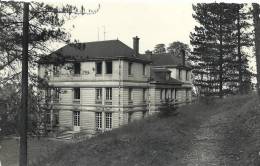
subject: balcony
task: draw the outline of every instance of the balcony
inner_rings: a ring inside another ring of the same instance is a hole
[[[52,102],[56,104],[60,102],[59,98],[55,98],[52,100],[54,101]]]
[[[105,105],[112,105],[112,100],[106,100],[105,103]]]
[[[52,79],[53,81],[57,81],[72,80],[84,80],[84,78],[85,80],[84,75],[78,74],[55,74],[57,75],[53,75]]]
[[[80,99],[73,99],[72,103],[73,101],[73,104],[80,104]]]
[[[87,73],[84,73],[80,74],[66,74],[52,75],[54,76],[50,78],[50,81],[56,81],[54,82],[59,81],[57,82],[62,81],[77,81],[98,80],[102,80],[106,79],[111,80],[109,79],[114,79],[113,76],[113,74],[97,74],[93,73],[85,74]]]
[[[73,77],[81,77],[81,74],[72,74]]]
[[[97,100],[96,99],[95,104],[100,104],[98,105],[102,104],[102,100]]]
[[[133,101],[131,100],[129,100],[128,103],[129,105],[133,105]]]

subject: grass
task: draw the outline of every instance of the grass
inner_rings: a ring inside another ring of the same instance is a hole
[[[243,121],[253,116],[256,112],[251,112],[251,107],[257,106],[257,100],[255,100],[253,96],[236,96],[214,101],[209,105],[199,103],[186,106],[179,109],[180,113],[176,116],[160,117],[151,117],[143,121],[138,121],[131,124],[96,137],[79,143],[67,145],[58,150],[54,155],[50,156],[49,160],[41,163],[40,165],[62,166],[64,165],[79,166],[83,165],[108,166],[143,166],[152,165],[156,166],[175,165],[183,165],[183,159],[184,155],[189,149],[193,142],[194,137],[194,133],[206,119],[217,114],[228,112],[233,116],[234,121],[231,119],[233,126],[231,128],[237,129],[244,125]],[[247,147],[243,141],[240,140],[236,142],[242,149]],[[251,144],[255,143],[256,139],[253,139]],[[247,134],[244,140],[249,138]],[[232,136],[239,138],[236,134]],[[237,147],[238,145],[233,145]]]
[[[38,162],[42,159],[46,157],[56,151],[57,149],[58,148],[66,143],[59,141],[51,140],[44,138],[39,139],[37,138],[29,138],[28,141],[28,157],[30,165]],[[0,153],[0,160],[2,165],[5,166],[16,166],[18,165],[19,155],[18,157],[19,151],[19,140],[16,138],[6,138],[0,140],[0,146],[1,144]]]
[[[37,164],[30,165],[45,166],[121,166],[145,166],[188,165],[184,161],[185,155],[190,151],[195,139],[195,134],[203,123],[214,116],[219,117],[220,122],[226,118],[229,123],[228,127],[221,129],[225,131],[223,136],[224,140],[220,142],[220,147],[228,147],[238,158],[235,165],[260,165],[259,159],[260,143],[260,122],[259,116],[260,106],[257,96],[233,96],[220,100],[214,100],[208,105],[204,103],[197,103],[181,107],[178,115],[162,116],[153,116],[141,121],[137,121],[130,124],[90,139],[80,142],[67,144],[50,141],[35,142],[29,145],[36,148],[29,148],[31,156]]]

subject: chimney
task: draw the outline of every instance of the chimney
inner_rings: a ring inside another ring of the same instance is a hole
[[[185,50],[183,49],[181,50],[182,56],[182,65],[185,66]]]
[[[136,37],[133,37],[133,47],[135,55],[136,57],[139,53],[139,39],[136,35]]]

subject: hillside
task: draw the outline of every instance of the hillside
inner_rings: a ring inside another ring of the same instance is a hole
[[[180,114],[166,117],[152,117],[143,121],[139,121],[96,137],[82,142],[63,146],[57,151],[49,156],[46,161],[36,165],[46,166],[44,165],[59,166],[122,166],[148,166],[152,165],[156,166],[177,165],[233,165],[239,166],[250,165],[255,166],[260,165],[260,158],[259,154],[260,150],[260,107],[256,96],[235,96],[215,101],[208,105],[202,103],[198,103],[186,106],[179,109]]]

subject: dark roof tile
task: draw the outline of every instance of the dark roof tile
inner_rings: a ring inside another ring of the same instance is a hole
[[[174,55],[170,53],[163,53],[159,54],[147,54],[141,55],[152,61],[152,66],[179,66],[179,67],[183,66],[182,61],[182,57],[177,55]],[[185,65],[185,67],[190,67],[190,64],[186,62]]]
[[[53,63],[63,61],[84,61],[98,59],[113,59],[121,57],[122,58],[126,58],[134,60],[136,59],[138,60],[147,61],[146,57],[140,56],[134,56],[134,50],[118,40],[108,40],[106,41],[100,41],[83,43],[69,44],[61,48],[47,56],[40,59],[38,63]]]
[[[166,73],[170,71],[166,69],[162,70],[164,69],[153,69],[152,67],[151,72],[151,76],[153,83],[166,84],[177,84],[179,85],[184,84],[182,82],[176,79],[170,77],[169,80],[166,80]]]

